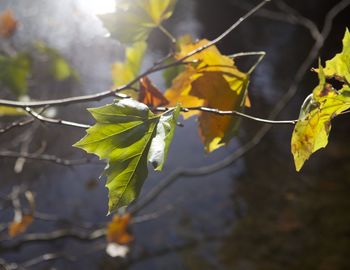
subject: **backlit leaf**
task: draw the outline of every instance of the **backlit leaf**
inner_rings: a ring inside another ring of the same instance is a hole
[[[161,115],[156,115],[151,112],[147,106],[132,99],[115,100],[115,103],[98,108],[88,109],[96,120],[96,124],[87,130],[87,134],[84,138],[74,145],[84,150],[89,153],[94,153],[102,159],[107,159],[108,163],[104,173],[107,177],[106,187],[109,189],[109,212],[113,211],[120,207],[127,205],[137,197],[148,173],[147,166],[147,160],[149,155],[149,151],[152,144],[158,144],[157,142],[153,142],[153,138],[159,133],[157,126],[159,122],[162,126],[165,120],[160,121]],[[164,152],[166,153],[170,142],[169,135],[164,137]]]
[[[17,21],[14,16],[11,10],[8,9],[0,13],[0,36],[6,38],[8,38],[12,36],[15,32],[17,28]]]
[[[129,244],[133,239],[133,236],[128,232],[129,225],[131,218],[130,214],[126,214],[121,216],[120,215],[116,215],[114,216],[112,221],[108,224],[107,229],[107,238],[108,242],[123,245]]]
[[[168,19],[172,14],[176,1],[177,0],[123,0],[118,3],[119,9],[114,13],[101,15],[99,16],[113,37],[123,43],[127,43],[128,44],[146,40],[152,29],[160,25],[162,21]]]
[[[291,148],[294,158],[295,165],[297,172],[301,169],[305,161],[309,158],[311,154],[326,146],[328,142],[328,138],[331,128],[331,120],[344,111],[350,108],[350,89],[349,85],[344,85],[342,90],[336,91],[330,84],[326,82],[325,75],[321,65],[319,68],[319,85],[314,90],[311,98],[301,110],[300,117],[293,131],[291,143]]]
[[[324,69],[324,73],[326,77],[333,77],[341,81],[345,82],[350,83],[350,33],[348,29],[347,28],[343,39],[343,49],[341,53],[336,54],[334,58],[328,61],[326,61],[326,64]]]
[[[7,87],[17,96],[15,97],[20,97],[26,94],[28,87],[27,83],[27,79],[30,73],[31,67],[31,63],[30,59],[26,53],[20,53],[14,56],[8,56],[0,55],[0,85]]]
[[[140,81],[139,101],[143,103],[152,108],[153,107],[164,106],[168,104],[169,102],[164,96],[157,88],[149,79],[148,77],[143,77]]]
[[[161,171],[163,167],[167,157],[170,144],[173,138],[175,129],[177,125],[177,121],[180,111],[180,107],[178,104],[177,107],[164,113],[160,118],[157,127],[157,132],[152,142],[149,153],[149,162],[154,166],[155,170]]]
[[[113,64],[112,69],[112,78],[114,83],[114,87],[118,87],[128,83],[134,79],[139,74],[144,55],[147,47],[147,44],[144,42],[138,42],[127,48],[126,51],[125,59],[123,62],[119,61]],[[137,98],[137,94],[133,91],[124,91],[123,93],[127,94],[133,97],[133,98]]]
[[[231,58],[222,55],[216,47],[213,46],[188,58],[187,61],[194,61],[198,63],[192,65],[188,65],[184,71],[174,80],[173,85],[165,92],[165,97],[169,100],[171,105],[181,103],[183,107],[190,107],[205,106],[215,108],[222,110],[236,110],[241,111],[246,103],[246,92],[249,81],[249,75],[239,71]],[[211,113],[197,112],[186,113],[185,118],[199,113],[199,126],[201,137],[207,151],[211,152],[222,146],[227,144],[233,136],[237,123],[237,118],[229,116],[218,116]],[[194,50],[203,46],[209,42],[206,40],[202,40],[194,44],[193,43],[181,45],[180,51],[177,55],[178,60]]]

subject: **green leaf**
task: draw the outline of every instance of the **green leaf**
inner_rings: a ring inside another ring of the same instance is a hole
[[[132,0],[134,1],[124,0],[118,3],[119,8],[116,13],[106,14],[99,16],[102,21],[113,37],[123,43],[127,43],[128,44],[146,40],[149,34],[153,29],[161,24],[161,22],[169,18],[172,14],[176,1],[177,0]]]
[[[159,117],[155,115],[149,110],[147,106],[131,99],[124,99],[99,108],[89,109],[89,110],[97,122],[95,125],[87,130],[87,135],[80,141],[73,146],[75,146],[83,149],[89,153],[93,153],[97,155],[102,159],[107,159],[108,163],[104,173],[107,177],[106,187],[109,189],[109,213],[120,207],[127,205],[137,197],[148,173],[147,166],[147,158],[152,139],[155,135],[156,127]]]
[[[115,100],[115,103],[98,108],[88,109],[96,120],[96,124],[87,130],[87,135],[74,145],[90,153],[96,154],[101,159],[107,159],[108,163],[103,174],[107,176],[106,186],[109,191],[109,212],[115,211],[118,208],[127,205],[135,199],[139,194],[142,186],[148,174],[147,163],[148,157],[157,164],[157,170],[163,166],[173,134],[180,108],[178,107],[161,115],[156,115],[151,112],[147,106],[132,99]]]
[[[178,104],[175,108],[166,112],[160,117],[159,122],[157,126],[157,131],[156,135],[153,140],[150,148],[149,157],[149,162],[154,166],[155,170],[161,171],[163,167],[167,157],[170,144],[173,138],[175,129],[177,125],[177,119],[178,119],[181,107]]]
[[[0,84],[4,86],[9,88],[16,96],[18,98],[25,95],[28,89],[27,80],[31,70],[31,62],[29,56],[25,53],[20,53],[14,56],[8,56],[0,55]]]
[[[344,85],[342,90],[337,91],[329,84],[326,81],[322,66],[320,64],[319,69],[319,84],[313,91],[312,97],[310,99],[302,109],[300,113],[300,117],[293,131],[291,142],[291,148],[294,159],[296,170],[299,171],[302,167],[305,161],[309,158],[311,154],[324,147],[328,144],[328,138],[331,128],[331,120],[344,111],[350,109],[350,89],[348,85]]]
[[[58,50],[49,47],[45,44],[41,42],[37,42],[36,45],[36,49],[41,53],[45,55],[49,58],[50,66],[51,64],[51,72],[54,77],[57,81],[63,81],[72,78],[78,79],[80,77],[79,76],[75,69],[71,67],[71,66],[65,58],[60,54]]]
[[[113,64],[112,69],[112,76],[114,84],[114,87],[118,87],[128,83],[134,79],[139,73],[144,56],[147,46],[146,42],[139,42],[134,44],[126,49],[125,61],[121,62],[120,61]],[[138,96],[133,92],[128,91],[128,92],[123,91],[123,93],[130,95],[135,98]]]
[[[333,77],[337,79],[338,80],[345,82],[350,83],[350,33],[348,29],[347,28],[343,39],[343,49],[341,53],[336,54],[334,58],[328,61],[326,61],[326,64],[324,69],[324,73],[326,77]]]

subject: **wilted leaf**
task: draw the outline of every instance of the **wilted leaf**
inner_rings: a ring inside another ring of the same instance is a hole
[[[147,44],[144,42],[139,42],[134,44],[126,49],[125,61],[121,62],[119,61],[113,64],[112,69],[112,76],[114,84],[114,87],[118,87],[126,84],[133,80],[139,73],[144,56],[145,52],[147,48]],[[133,97],[133,98],[137,98],[137,94],[133,91],[134,92],[128,91],[124,91],[123,93],[127,94]]]
[[[129,224],[131,219],[131,215],[130,214],[126,214],[121,216],[120,215],[116,215],[114,216],[112,221],[108,224],[107,229],[107,238],[108,242],[112,243],[116,243],[121,245],[125,245],[130,243],[133,239],[133,237],[129,232]]]
[[[156,135],[153,140],[149,152],[149,161],[153,166],[156,170],[161,171],[163,167],[167,157],[170,144],[173,138],[175,129],[177,125],[177,121],[181,108],[178,104],[177,107],[164,113],[160,118],[157,127],[157,131]]]
[[[79,77],[75,69],[71,67],[71,66],[68,62],[56,49],[48,47],[44,43],[40,42],[39,41],[36,45],[37,50],[41,53],[46,55],[48,58],[50,62],[51,68],[51,72],[54,77],[57,81],[63,81],[68,79],[72,77],[74,78],[78,78]]]
[[[326,64],[324,69],[324,73],[326,77],[333,77],[340,81],[350,83],[350,33],[348,29],[347,28],[343,39],[343,49],[341,53],[337,54],[336,54],[334,58],[328,61],[326,61]]]
[[[114,13],[101,15],[99,16],[113,37],[123,43],[128,43],[128,44],[146,40],[152,29],[160,25],[162,21],[168,19],[172,14],[176,1],[177,0],[123,0],[118,3],[119,9]]]
[[[171,105],[181,103],[183,107],[189,107],[206,106],[223,110],[242,110],[246,101],[246,92],[249,81],[248,75],[238,70],[232,59],[221,54],[215,46],[213,46],[201,52],[196,54],[187,59],[187,61],[194,61],[198,64],[189,65],[174,81],[172,86],[165,92],[165,97],[169,100]],[[199,127],[203,142],[207,151],[210,152],[228,143],[233,136],[237,122],[235,117],[227,116],[221,116],[196,111],[190,115],[199,114]],[[206,40],[202,40],[194,44],[186,44],[181,46],[181,50],[177,55],[178,60],[194,50],[203,46],[209,42]],[[189,117],[188,113],[185,117]]]
[[[17,221],[13,221],[9,226],[8,231],[8,233],[10,237],[14,237],[26,231],[28,227],[33,221],[33,216],[31,215],[23,215],[22,217],[21,215],[21,220]]]
[[[14,16],[11,10],[8,9],[0,13],[0,36],[7,38],[11,37],[13,35],[17,28],[17,21]]]
[[[329,133],[331,129],[331,120],[342,112],[350,108],[350,88],[348,85],[344,85],[343,89],[338,92],[331,85],[326,82],[322,66],[319,66],[319,84],[313,91],[312,97],[306,105],[302,108],[299,119],[293,131],[291,143],[291,148],[294,158],[295,165],[297,172],[301,169],[304,163],[310,156],[313,153],[327,145]]]
[[[88,109],[96,120],[96,124],[87,130],[87,135],[74,146],[84,149],[89,153],[93,153],[97,155],[102,159],[107,159],[108,163],[104,173],[107,177],[106,185],[109,190],[109,212],[113,211],[120,207],[127,205],[137,197],[148,173],[147,166],[148,153],[154,138],[157,134],[157,126],[162,115],[156,115],[151,112],[147,106],[132,99],[115,100],[115,103],[98,108]],[[169,143],[167,136],[165,146],[167,148]]]
[[[31,62],[27,54],[23,53],[20,53],[14,56],[6,56],[0,55],[0,82],[3,86],[7,87],[18,97],[22,96],[26,94],[28,88],[27,81],[27,77],[29,76],[31,67]]]
[[[164,106],[168,104],[169,104],[169,102],[153,83],[150,81],[148,77],[143,77],[140,81],[140,87],[139,98],[138,100],[143,103],[152,108],[153,107]]]

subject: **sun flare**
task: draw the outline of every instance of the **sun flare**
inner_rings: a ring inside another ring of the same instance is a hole
[[[115,11],[116,9],[116,0],[84,0],[83,2],[85,6],[95,14],[102,14],[111,13]]]

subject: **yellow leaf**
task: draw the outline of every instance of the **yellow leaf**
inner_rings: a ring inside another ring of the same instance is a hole
[[[333,77],[337,79],[338,80],[345,82],[350,83],[350,33],[348,29],[347,28],[343,39],[343,48],[342,52],[335,55],[335,57],[328,61],[326,61],[326,64],[324,69],[324,73],[326,77]]]
[[[184,71],[175,79],[172,86],[165,92],[165,97],[169,100],[171,105],[181,103],[183,107],[190,107],[205,106],[222,110],[234,110],[241,111],[246,103],[246,92],[249,80],[248,75],[238,70],[234,63],[233,59],[223,55],[219,51],[215,46],[211,47],[188,58],[187,61],[191,61],[195,64],[188,65]],[[199,115],[199,126],[200,132],[206,151],[211,152],[222,146],[227,144],[234,135],[234,131],[237,124],[237,118],[229,116],[220,116],[209,113],[195,111],[195,112],[186,113],[185,118],[197,114]],[[196,43],[187,43],[180,44],[180,51],[176,56],[178,60],[195,50],[207,44],[209,40],[202,40]]]
[[[14,221],[9,225],[8,232],[8,233],[10,237],[14,237],[26,231],[28,227],[33,221],[33,216],[29,214],[27,215],[23,215],[20,221]]]
[[[345,85],[341,91],[336,91],[330,84],[326,83],[322,65],[319,68],[319,75],[320,83],[313,91],[312,97],[305,107],[302,108],[299,119],[295,127],[292,135],[291,146],[292,153],[294,157],[295,166],[297,171],[301,169],[305,161],[309,158],[311,154],[324,147],[328,144],[328,138],[331,127],[331,120],[342,112],[350,108],[349,86]]]
[[[138,74],[140,70],[142,62],[147,46],[145,42],[139,42],[134,44],[126,49],[125,61],[119,61],[113,64],[112,69],[112,76],[115,88],[123,85],[128,83],[134,79]],[[128,90],[122,92],[125,94],[130,95],[137,100],[137,94],[133,91]]]
[[[122,216],[118,215],[114,216],[112,221],[108,224],[107,229],[107,238],[108,242],[115,243],[122,245],[125,245],[130,243],[133,239],[133,237],[128,231],[129,224],[131,219],[131,214],[127,214]]]

